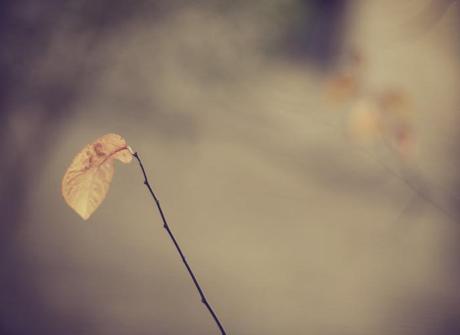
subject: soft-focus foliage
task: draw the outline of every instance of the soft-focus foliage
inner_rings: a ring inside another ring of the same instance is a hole
[[[377,104],[372,99],[361,99],[354,104],[350,112],[349,119],[348,117],[350,135],[355,139],[361,142],[372,142],[379,134],[381,130],[382,122]]]
[[[106,196],[114,173],[114,169],[113,160],[117,159],[124,163],[128,163],[132,161],[132,156],[124,138],[116,134],[106,134],[85,147],[76,155],[64,176],[62,182],[62,194],[68,205],[72,208],[86,221],[102,202]]]
[[[357,78],[351,73],[340,73],[335,77],[327,83],[327,90],[328,98],[334,102],[341,103],[352,97],[356,95],[358,88]]]
[[[410,158],[414,154],[415,138],[412,115],[412,104],[406,92],[399,88],[386,88],[382,90],[376,90],[365,83],[366,69],[363,56],[356,51],[350,55],[345,68],[332,76],[326,83],[326,97],[338,107],[345,109],[350,108],[347,117],[347,130],[351,138],[362,144],[374,144],[380,140],[385,144],[390,144],[399,158],[404,159]]]

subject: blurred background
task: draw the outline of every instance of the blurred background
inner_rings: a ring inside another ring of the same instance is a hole
[[[108,197],[88,222],[83,222],[65,203],[60,193],[61,179],[73,156],[88,143],[108,132],[120,133],[139,152],[173,230],[208,297],[229,334],[404,335],[460,335],[460,236],[459,231],[460,177],[458,168],[460,147],[460,5],[459,1],[257,0],[248,1],[112,0],[5,0],[0,3],[1,71],[0,150],[2,154],[0,189],[0,333],[7,335],[39,334],[132,335],[157,334],[218,334],[164,230],[136,163],[118,166]]]

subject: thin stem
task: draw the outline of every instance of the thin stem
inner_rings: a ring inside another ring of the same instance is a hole
[[[154,200],[157,208],[162,219],[163,225],[181,258],[196,288],[201,298],[201,302],[205,305],[219,329],[222,335],[227,335],[223,327],[216,314],[208,302],[204,293],[184,255],[182,251],[167,222],[166,218],[162,209],[160,203],[151,186],[148,180],[144,167],[140,158],[137,152],[134,152],[133,155],[137,160],[142,171],[144,178],[144,183]]]

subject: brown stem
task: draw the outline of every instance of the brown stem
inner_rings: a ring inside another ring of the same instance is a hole
[[[196,278],[183,253],[167,222],[159,201],[152,188],[148,180],[144,167],[140,158],[137,152],[134,152],[133,155],[137,160],[142,171],[144,178],[144,183],[148,189],[155,202],[157,208],[163,222],[163,226],[167,232],[183,262],[197,290],[201,298],[201,302],[204,304],[214,320],[222,335],[227,335],[223,327],[216,314],[208,302],[204,293]]]

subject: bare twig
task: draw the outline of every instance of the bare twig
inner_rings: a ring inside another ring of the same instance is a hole
[[[134,157],[136,158],[142,171],[144,178],[144,183],[154,200],[157,208],[162,219],[163,225],[181,258],[196,288],[201,298],[201,302],[204,304],[214,320],[222,335],[227,335],[223,327],[216,314],[208,302],[204,293],[196,278],[183,253],[167,222],[159,201],[152,188],[148,180],[144,167],[140,158],[137,152],[132,152],[132,148],[129,148]]]

